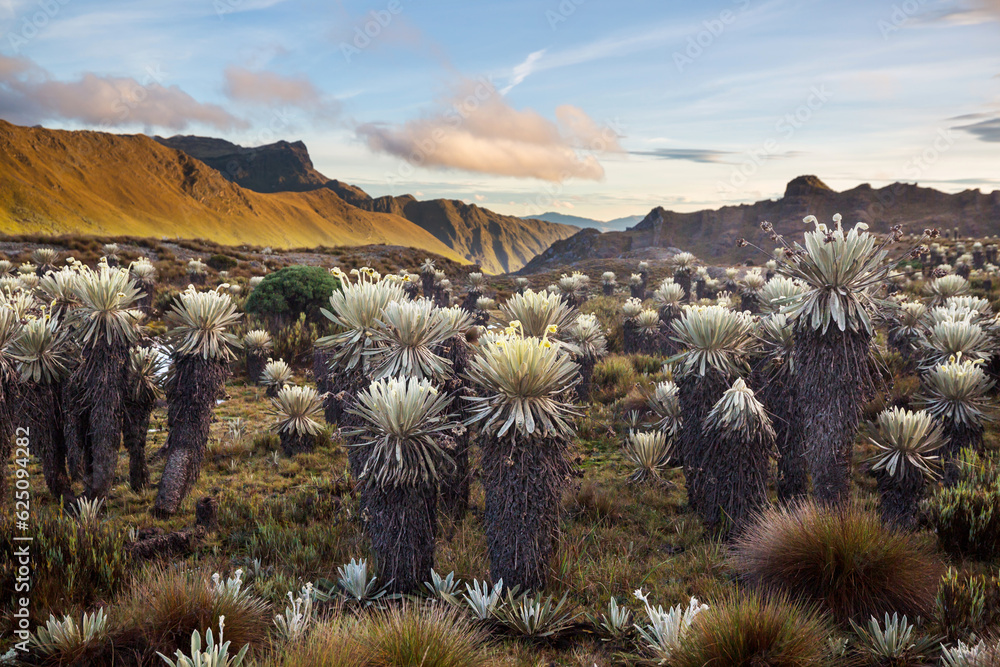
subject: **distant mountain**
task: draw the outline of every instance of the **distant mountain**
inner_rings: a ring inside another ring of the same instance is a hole
[[[533,216],[522,216],[522,220],[532,219],[575,226],[582,228],[595,228],[604,231],[623,231],[641,221],[645,217],[641,215],[635,215],[622,217],[607,221],[602,221],[590,218],[553,212],[547,212],[542,214]]]
[[[86,131],[66,131],[21,127],[0,120],[0,232],[15,234],[78,234],[202,238],[229,245],[252,244],[279,247],[352,246],[382,243],[424,249],[461,262],[463,258],[424,229],[399,216],[362,210],[348,204],[331,190],[324,188],[309,191],[263,194],[242,187],[224,178],[219,172],[187,154],[161,144],[144,135],[123,135]],[[225,147],[223,142],[214,144],[217,151]]]
[[[428,232],[463,258],[476,263],[489,273],[501,273],[518,270],[553,243],[571,236],[579,230],[577,226],[502,215],[486,209],[459,201],[442,199],[421,201],[410,195],[372,198],[360,188],[325,176],[314,168],[305,145],[301,142],[279,142],[255,148],[246,148],[218,139],[190,136],[177,136],[168,138],[156,137],[156,141],[186,153],[219,171],[228,179],[243,187],[260,193],[307,192],[322,189],[330,190],[350,205],[364,211],[392,214],[407,219]]]
[[[866,183],[839,193],[815,176],[800,176],[789,182],[782,198],[688,213],[677,213],[658,206],[628,231],[603,233],[587,228],[568,239],[558,242],[528,263],[521,273],[544,271],[589,259],[630,258],[660,258],[664,248],[674,247],[692,252],[704,260],[722,263],[751,259],[758,262],[765,258],[747,248],[737,249],[734,242],[742,237],[769,251],[774,244],[758,227],[765,219],[790,240],[800,240],[805,215],[814,214],[820,221],[829,222],[835,213],[842,213],[845,225],[863,221],[874,231],[884,232],[896,224],[902,224],[905,232],[920,234],[924,228],[959,229],[963,236],[981,237],[1000,233],[1000,190],[987,194],[971,189],[953,195],[913,184],[897,183],[877,189]]]

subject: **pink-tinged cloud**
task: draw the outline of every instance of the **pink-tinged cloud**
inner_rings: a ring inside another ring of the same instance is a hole
[[[518,110],[512,108],[495,88],[487,81],[465,81],[455,88],[454,94],[439,101],[438,108],[427,116],[397,125],[370,123],[357,126],[356,131],[372,151],[397,156],[416,166],[460,169],[475,172],[560,182],[573,178],[599,181],[605,175],[597,155],[621,151],[616,134],[608,128],[601,128],[582,110],[568,105],[558,108],[555,122],[530,109]],[[595,140],[604,137],[603,143]]]
[[[325,100],[320,91],[305,77],[285,76],[271,71],[253,71],[242,67],[230,66],[225,71],[225,83],[224,92],[231,100],[256,104],[292,106],[317,113],[334,113],[339,109],[335,101]]]
[[[157,127],[181,130],[192,124],[200,123],[223,130],[249,127],[248,123],[217,105],[200,103],[178,87],[162,85],[163,73],[153,68],[149,69],[143,81],[128,77],[112,77],[86,73],[75,81],[59,81],[28,59],[0,56],[0,115],[15,123],[34,124],[44,120],[70,120],[107,128],[133,126]]]

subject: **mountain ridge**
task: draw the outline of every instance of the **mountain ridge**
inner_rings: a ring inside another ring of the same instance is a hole
[[[623,231],[641,221],[646,216],[642,215],[625,216],[606,221],[575,215],[550,211],[538,215],[528,216],[522,216],[522,220],[533,219],[556,223],[572,225],[581,228],[593,228],[605,231]]]
[[[425,230],[465,259],[477,263],[490,274],[517,270],[556,241],[567,238],[579,230],[575,226],[503,215],[475,205],[449,199],[419,200],[410,195],[372,197],[361,188],[336,179],[329,179],[315,169],[304,142],[281,141],[251,149],[218,139],[189,135],[155,139],[159,143],[184,152],[212,167],[229,180],[245,188],[261,193],[300,192],[328,189],[352,206],[365,211],[389,214],[404,218]]]
[[[895,183],[877,189],[865,182],[845,191],[833,190],[816,176],[806,175],[790,180],[781,198],[680,214],[658,206],[627,231],[601,232],[588,228],[567,239],[554,243],[548,250],[532,259],[519,273],[528,274],[591,259],[631,258],[642,259],[660,259],[664,248],[678,248],[692,252],[705,261],[734,262],[766,260],[758,254],[736,249],[736,239],[744,238],[767,251],[774,245],[759,226],[764,219],[772,223],[776,231],[791,240],[798,240],[803,229],[802,218],[810,214],[822,221],[829,221],[835,213],[841,213],[846,225],[864,221],[873,231],[884,232],[896,224],[902,224],[905,232],[918,234],[925,228],[935,227],[945,231],[957,227],[964,236],[983,237],[1000,233],[1000,190],[984,193],[971,189],[951,194],[909,183]]]

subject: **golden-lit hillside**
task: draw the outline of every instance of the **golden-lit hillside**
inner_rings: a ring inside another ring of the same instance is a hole
[[[0,120],[0,231],[11,234],[38,233],[203,238],[226,244],[253,244],[279,247],[363,245],[381,243],[411,246],[464,262],[461,257],[427,231],[397,215],[361,210],[343,201],[327,187],[307,192],[257,193],[227,181],[218,171],[179,151],[164,146],[143,135],[121,135],[84,131],[65,131],[19,127]]]

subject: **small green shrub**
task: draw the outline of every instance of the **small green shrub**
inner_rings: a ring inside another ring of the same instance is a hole
[[[995,628],[1000,622],[1000,580],[995,576],[961,574],[954,568],[950,568],[941,580],[935,603],[934,618],[942,635],[950,642],[958,640],[968,640],[973,636],[983,636],[984,632]]]
[[[273,336],[273,357],[287,360],[294,365],[311,364],[311,357],[315,341],[327,333],[329,329],[327,322],[319,323],[307,321],[306,313],[300,313],[295,321],[278,327]]]
[[[959,460],[959,481],[954,486],[938,488],[924,505],[929,522],[936,532],[941,548],[952,556],[969,557],[987,561],[1000,557],[1000,462],[997,455],[981,456],[969,450],[964,450]]]
[[[593,376],[593,396],[596,401],[605,403],[620,399],[626,396],[636,381],[637,375],[634,367],[628,357],[613,355],[599,361],[595,366]]]
[[[628,356],[637,374],[652,375],[660,372],[663,365],[663,360],[652,355],[637,353]]]
[[[238,260],[225,254],[214,254],[206,262],[210,267],[218,271],[228,271],[238,267]]]
[[[177,289],[166,289],[157,292],[153,304],[153,310],[157,313],[164,313],[174,302],[180,293]]]
[[[677,650],[672,653],[669,665],[673,667],[703,667],[707,665],[764,665],[780,667],[821,667],[835,664],[827,644],[831,629],[827,621],[818,611],[795,604],[780,596],[770,598],[736,592],[709,607],[683,636]]]
[[[275,320],[295,320],[303,313],[310,322],[319,322],[321,318],[320,309],[329,307],[329,296],[341,286],[339,280],[323,268],[308,266],[289,266],[267,275],[248,297],[245,308],[247,313]]]
[[[45,512],[33,518],[30,524],[32,563],[32,612],[36,621],[44,621],[50,613],[60,614],[77,607],[87,608],[97,601],[109,599],[127,579],[131,566],[131,561],[125,548],[127,537],[123,532],[102,521],[84,525],[68,515]],[[13,553],[24,544],[11,539],[20,532],[14,531],[13,506],[11,502],[0,515],[0,604],[5,605],[14,598],[14,572],[18,562]]]

